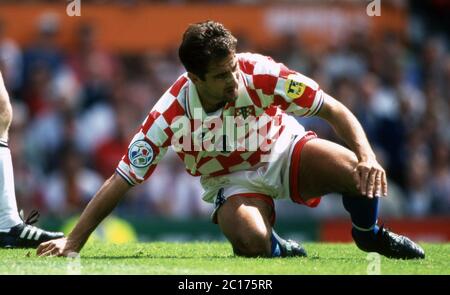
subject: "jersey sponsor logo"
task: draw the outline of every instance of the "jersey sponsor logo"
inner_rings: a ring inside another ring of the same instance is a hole
[[[139,140],[135,142],[134,142],[129,149],[128,154],[129,159],[131,164],[135,167],[140,168],[144,168],[150,165],[153,159],[154,155],[153,149],[152,148],[149,143],[144,140]]]
[[[304,83],[299,82],[295,80],[296,76],[292,74],[288,76],[288,78],[285,83],[285,92],[288,97],[292,99],[297,99],[302,96],[305,90],[306,86]]]

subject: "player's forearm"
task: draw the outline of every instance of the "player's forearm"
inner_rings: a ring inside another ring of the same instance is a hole
[[[350,148],[357,156],[360,161],[366,161],[375,158],[375,155],[369,143],[366,135],[361,125],[357,120],[355,116],[347,109],[344,116],[338,120],[340,121],[334,128],[336,132],[346,143]]]
[[[72,232],[69,235],[67,239],[74,252],[79,252],[84,245],[90,235],[104,218],[109,215],[130,187],[119,175],[115,174],[107,180],[86,207]]]
[[[375,155],[369,143],[366,135],[360,123],[350,110],[341,103],[328,96],[328,102],[329,100],[328,108],[321,116],[330,123],[338,136],[342,139],[357,156],[360,161],[366,161],[375,158]]]

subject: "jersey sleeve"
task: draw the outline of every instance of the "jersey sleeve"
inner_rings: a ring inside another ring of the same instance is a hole
[[[272,58],[256,54],[252,54],[249,58],[251,64],[250,68],[251,74],[246,76],[249,87],[255,91],[260,99],[261,105],[265,107],[276,105],[286,112],[299,116],[313,116],[317,114],[323,104],[324,94],[317,83],[313,80],[297,72],[286,67],[284,64],[275,62]]]
[[[115,171],[126,180],[129,184],[133,186],[142,182],[149,178],[160,160],[162,159],[171,143],[173,133],[170,127],[172,120],[177,117],[184,114],[184,110],[177,98],[170,94],[168,90],[160,99],[150,112],[142,124],[139,130],[134,136],[131,141],[126,152],[123,156]]]

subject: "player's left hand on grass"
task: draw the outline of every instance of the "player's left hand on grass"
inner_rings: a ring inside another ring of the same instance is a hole
[[[387,196],[387,182],[385,170],[381,166],[375,159],[369,159],[371,160],[360,161],[356,167],[354,171],[355,177],[357,180],[357,188],[361,194],[366,196],[369,198],[373,198],[373,196],[381,197],[382,196]]]
[[[70,246],[66,237],[62,238],[48,241],[40,244],[38,247],[36,252],[38,256],[66,256],[66,257],[77,253],[78,252],[73,250]]]

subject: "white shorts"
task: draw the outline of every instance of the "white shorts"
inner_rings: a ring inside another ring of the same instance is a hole
[[[212,222],[217,223],[217,212],[221,205],[230,197],[236,196],[247,197],[256,197],[264,200],[273,207],[273,199],[284,199],[289,198],[297,203],[306,205],[312,207],[316,207],[320,201],[320,198],[311,199],[306,202],[301,198],[298,192],[297,177],[299,170],[301,150],[306,142],[318,136],[313,132],[310,131],[302,136],[292,135],[287,142],[282,143],[284,146],[279,153],[274,153],[274,157],[254,170],[239,171],[220,176],[212,177],[201,177],[201,183],[205,191],[202,197],[206,202],[214,202],[215,208],[212,217]],[[274,224],[274,215],[271,221]]]

